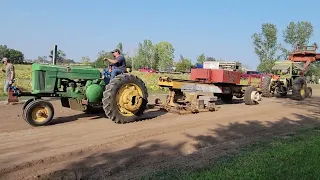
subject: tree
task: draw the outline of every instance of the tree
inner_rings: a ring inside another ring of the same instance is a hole
[[[94,64],[95,64],[95,67],[100,68],[104,68],[108,66],[109,62],[110,61],[104,61],[105,56],[106,57],[112,59],[113,57],[113,55],[112,54],[107,52],[103,50],[99,52],[98,53],[98,57]]]
[[[304,21],[298,21],[297,23],[291,22],[289,24],[283,32],[283,34],[284,42],[289,45],[290,45],[290,49],[288,49],[283,46],[282,45],[281,49],[283,53],[283,57],[286,58],[288,57],[290,51],[293,51],[296,45],[305,46],[307,46],[311,37],[313,36],[313,26],[310,22]]]
[[[313,26],[310,22],[304,21],[299,22],[295,23],[294,22],[290,22],[286,29],[283,32],[283,34],[284,42],[290,45],[291,45],[291,49],[294,49],[296,45],[306,46],[309,42],[309,40],[313,35]]]
[[[204,61],[206,61],[206,58],[203,52],[202,54],[200,54],[197,58],[197,63],[199,64],[203,64]]]
[[[216,59],[212,57],[206,57],[206,60],[204,61],[216,61]]]
[[[147,39],[142,42],[144,43],[139,43],[137,52],[137,56],[134,59],[134,66],[135,70],[136,68],[147,67],[145,66],[151,67],[154,69],[158,69],[158,61],[159,59],[157,54],[157,50],[156,46],[153,45],[151,40],[149,40]]]
[[[176,71],[180,72],[184,72],[190,70],[191,66],[191,60],[183,57],[181,54],[180,57],[179,62],[176,63]]]
[[[9,48],[5,45],[0,45],[0,58],[3,59],[1,58],[6,57],[8,58],[10,62],[17,64],[22,64],[24,61],[24,55],[21,51],[14,49]]]
[[[61,64],[64,63],[65,59],[66,61],[66,53],[62,50],[58,49],[60,50],[57,50],[56,59],[57,63]],[[49,56],[53,61],[53,50],[51,50]]]
[[[156,46],[156,54],[153,55],[157,57],[158,58],[153,58],[158,60],[158,68],[161,69],[166,69],[173,66],[174,54],[174,49],[171,43],[164,41],[157,43]]]
[[[259,57],[260,63],[258,66],[258,70],[264,72],[271,72],[271,69],[274,64],[275,61],[281,57],[276,55],[278,51],[280,46],[277,42],[277,35],[278,31],[276,25],[268,23],[264,23],[263,25],[262,23],[262,32],[260,33],[254,33],[252,36],[254,48],[254,50],[258,57]]]
[[[91,61],[89,57],[87,56],[81,58],[81,63],[86,64],[90,64]]]
[[[123,51],[123,45],[120,41],[117,46],[117,50],[118,48],[122,54],[124,54]]]

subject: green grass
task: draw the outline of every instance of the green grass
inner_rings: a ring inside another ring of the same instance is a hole
[[[144,177],[141,179],[175,179],[192,180],[197,179],[201,180],[218,179],[267,179],[265,180],[274,179],[288,180],[295,179],[299,180],[306,179],[319,179],[320,175],[320,128],[313,128],[315,129],[303,130],[298,134],[290,136],[286,139],[282,138],[275,139],[274,141],[267,141],[256,143],[245,149],[236,155],[232,156],[219,158],[215,164],[201,169],[190,171],[180,169],[176,169],[159,172]]]

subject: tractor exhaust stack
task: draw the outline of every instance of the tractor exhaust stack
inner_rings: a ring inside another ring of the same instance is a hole
[[[55,65],[56,65],[56,61],[57,51],[57,45],[54,45],[53,51],[52,64]]]

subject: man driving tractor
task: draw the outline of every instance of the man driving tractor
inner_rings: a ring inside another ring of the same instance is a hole
[[[110,80],[114,78],[117,75],[125,72],[126,70],[126,61],[124,56],[122,56],[119,49],[115,49],[112,53],[115,59],[112,59],[104,58],[105,61],[109,61],[110,62],[109,66],[111,67]]]

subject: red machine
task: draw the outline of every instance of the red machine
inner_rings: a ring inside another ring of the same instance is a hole
[[[296,62],[303,62],[305,63],[303,69],[303,70],[300,75],[305,75],[303,74],[307,71],[310,64],[317,61],[320,61],[320,53],[316,53],[316,50],[318,47],[316,43],[315,42],[313,46],[304,46],[302,47],[298,45],[293,53],[290,54],[288,59],[291,61]]]
[[[236,84],[240,84],[240,78],[242,73],[237,71],[233,71],[220,69],[191,69],[191,80],[200,81],[202,81],[208,83],[221,83]]]

